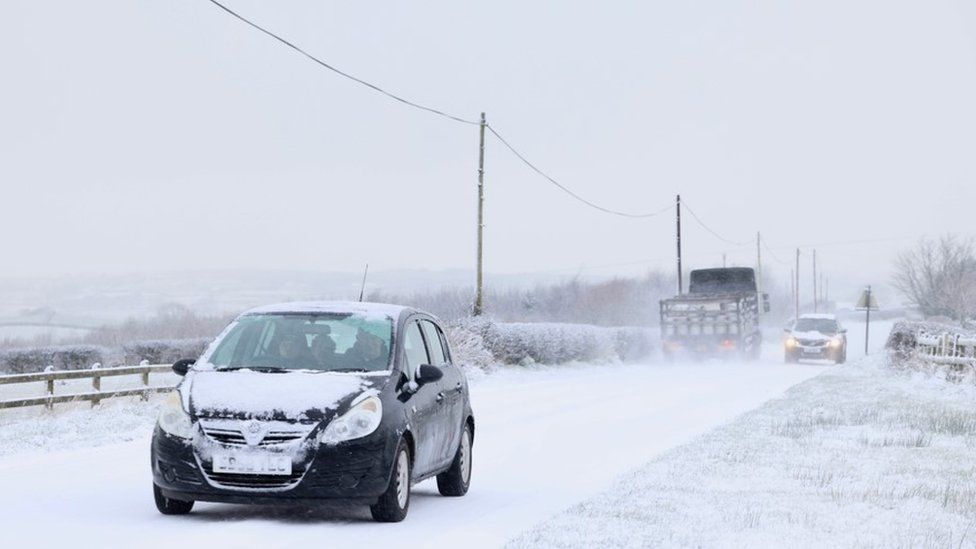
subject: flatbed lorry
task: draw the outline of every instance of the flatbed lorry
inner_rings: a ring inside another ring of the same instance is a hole
[[[760,356],[762,343],[760,324],[761,311],[769,311],[768,295],[758,293],[754,269],[737,267],[694,270],[690,272],[688,293],[660,301],[660,319],[662,347],[665,357],[670,359],[676,356],[689,356],[694,358],[721,357],[756,359]]]

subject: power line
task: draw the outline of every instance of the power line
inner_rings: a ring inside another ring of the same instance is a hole
[[[361,85],[369,88],[403,104],[461,123],[472,125],[480,125],[479,121],[467,119],[447,113],[438,109],[430,107],[411,101],[364,80],[345,72],[309,53],[303,49],[289,41],[243,16],[216,0],[207,0],[232,16],[283,44],[323,67]]]
[[[632,213],[615,210],[599,205],[584,198],[568,188],[541,170],[531,162],[508,142],[493,126],[486,125],[490,132],[510,151],[529,168],[561,190],[578,201],[590,207],[608,214],[631,218],[647,218],[656,216],[670,210],[674,207],[669,205],[659,210],[645,213]]]
[[[685,200],[682,200],[681,203],[684,209],[688,211],[699,225],[708,232],[718,239],[728,244],[735,246],[742,246],[751,245],[753,242],[733,241],[722,236],[705,224],[689,206]]]
[[[777,256],[769,246],[765,240],[765,239],[760,236],[760,240],[764,248],[773,259],[778,263],[782,265],[790,265],[789,263],[782,260]]]

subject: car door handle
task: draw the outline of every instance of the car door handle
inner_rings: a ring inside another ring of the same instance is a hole
[[[435,398],[437,402],[441,402],[443,401],[445,396],[443,392],[438,392]]]
[[[459,392],[463,392],[464,388],[462,383],[460,382],[459,381],[455,387],[455,391]]]

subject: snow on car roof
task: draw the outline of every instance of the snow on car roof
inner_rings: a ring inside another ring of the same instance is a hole
[[[267,305],[253,308],[243,313],[244,315],[255,314],[294,313],[346,313],[361,314],[367,316],[379,316],[397,319],[402,312],[411,308],[405,306],[377,303],[339,301],[305,301],[301,302],[290,302]]]
[[[802,319],[815,319],[836,320],[836,316],[834,314],[814,313],[809,313],[807,314],[801,314],[799,318]]]

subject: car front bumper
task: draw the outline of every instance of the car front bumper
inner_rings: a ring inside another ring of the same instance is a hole
[[[168,498],[187,501],[205,501],[231,503],[305,503],[332,500],[367,503],[373,503],[388,488],[396,446],[388,442],[392,437],[375,433],[359,441],[350,441],[334,446],[313,444],[302,459],[295,458],[292,476],[244,475],[223,475],[213,472],[210,461],[202,457],[192,442],[168,435],[157,428],[153,437],[151,452],[151,463],[154,482]]]

